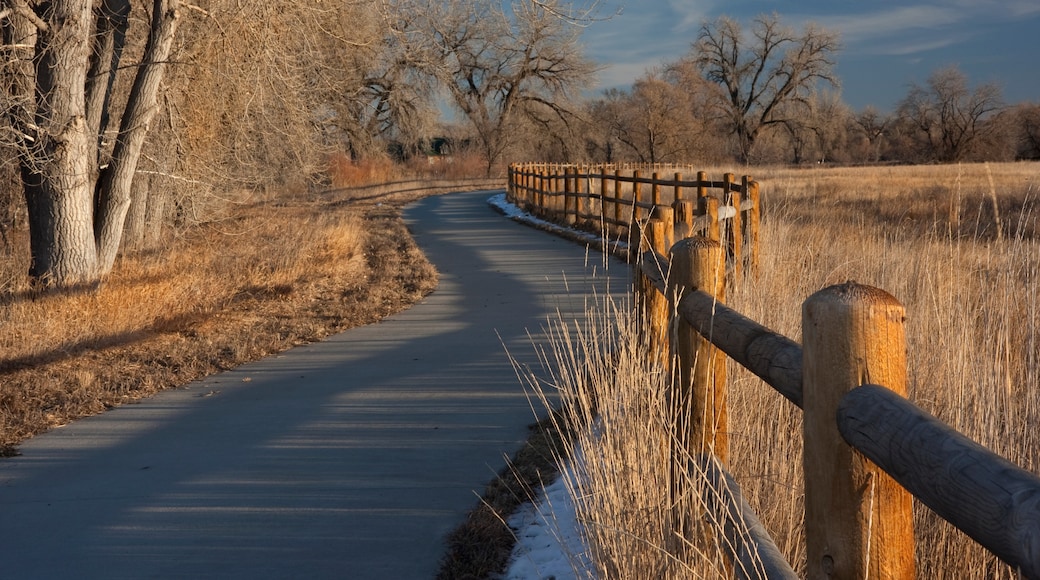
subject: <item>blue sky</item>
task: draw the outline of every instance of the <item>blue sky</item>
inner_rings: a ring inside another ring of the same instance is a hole
[[[1040,101],[1040,0],[935,0],[931,2],[877,0],[737,0],[600,0],[599,10],[602,17],[621,9],[621,13],[610,19],[587,26],[582,35],[587,57],[600,64],[599,88],[627,87],[648,69],[679,58],[688,51],[703,22],[724,14],[748,24],[759,14],[779,13],[783,22],[799,29],[810,20],[841,34],[843,49],[837,56],[837,74],[841,78],[843,100],[858,111],[869,104],[883,111],[892,111],[913,82],[923,85],[933,70],[949,65],[958,65],[973,85],[992,81],[1001,87],[1006,102]]]

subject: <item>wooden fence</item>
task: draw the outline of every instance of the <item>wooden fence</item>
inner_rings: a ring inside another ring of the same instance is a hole
[[[672,370],[673,397],[685,411],[673,431],[675,469],[697,469],[726,494],[722,500],[705,498],[709,517],[721,523],[737,576],[795,577],[724,469],[728,453],[724,356],[730,356],[804,411],[805,522],[808,578],[914,578],[913,496],[1028,578],[1040,578],[1040,478],[975,443],[906,400],[906,353],[903,306],[893,297],[880,289],[850,283],[823,289],[804,301],[801,346],[724,306],[725,251],[717,241],[697,236],[678,241],[666,251],[648,251],[637,261],[639,300],[652,339],[658,342]],[[687,492],[676,483],[687,479],[673,476],[673,503],[682,514],[692,514]],[[651,239],[651,247],[662,248],[661,239]],[[662,235],[650,227],[650,238]]]
[[[698,503],[717,525],[738,577],[792,578],[796,577],[724,468],[728,459],[725,355],[731,357],[803,410],[807,578],[913,578],[915,574],[912,502],[914,497],[1027,577],[1040,579],[1040,478],[978,445],[906,399],[906,353],[903,305],[883,290],[851,283],[826,288],[809,297],[802,306],[802,346],[725,307],[726,277],[757,266],[759,205],[757,184],[749,178],[709,181],[702,171],[695,181],[685,181],[677,171],[669,181],[660,179],[661,168],[528,164],[509,167],[509,201],[540,217],[601,233],[604,239],[629,239],[637,274],[637,304],[646,323],[652,348],[670,370],[671,400],[682,409],[673,430],[671,497],[679,523],[697,513],[679,470],[704,474],[714,492]]]
[[[627,247],[638,250],[646,241],[642,226],[654,219],[661,220],[670,242],[699,233],[710,239],[720,241],[727,249],[734,276],[740,277],[745,270],[757,273],[759,252],[760,199],[758,183],[746,176],[739,180],[730,172],[718,181],[709,180],[705,171],[698,172],[695,180],[687,180],[677,166],[649,165],[583,165],[528,163],[510,165],[508,172],[507,199],[515,205],[544,220],[598,233],[606,240],[623,241]]]

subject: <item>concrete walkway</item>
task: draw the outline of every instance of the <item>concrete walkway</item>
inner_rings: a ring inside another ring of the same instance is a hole
[[[0,578],[282,578],[421,579],[433,577],[444,550],[443,539],[474,505],[484,485],[522,443],[534,417],[502,344],[521,362],[536,363],[527,331],[537,334],[558,308],[567,318],[580,317],[591,292],[605,292],[604,259],[577,245],[513,223],[489,209],[487,191],[428,198],[405,212],[417,240],[442,274],[438,290],[422,303],[381,323],[351,331],[56,430],[24,443],[21,457],[0,460]],[[613,289],[623,290],[628,270],[616,262],[610,266]]]

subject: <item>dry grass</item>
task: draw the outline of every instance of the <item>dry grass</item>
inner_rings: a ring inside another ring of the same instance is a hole
[[[912,400],[982,444],[1035,472],[1040,471],[1040,397],[1040,248],[1033,205],[1040,192],[1040,163],[920,167],[779,169],[754,168],[763,186],[764,217],[761,280],[729,289],[728,302],[739,311],[798,341],[802,301],[820,288],[850,280],[881,287],[900,299],[908,311],[909,382]],[[625,311],[607,309],[598,327],[561,332],[544,377],[533,381],[560,387],[564,401],[587,415],[582,469],[573,486],[600,578],[656,577],[661,578],[716,577],[720,559],[710,550],[667,551],[671,527],[661,498],[667,496],[658,448],[667,443],[660,371],[639,360],[646,352]],[[730,465],[746,496],[790,562],[804,575],[802,444],[800,412],[754,376],[730,362]],[[1015,578],[1013,571],[919,504],[915,512],[919,578]],[[603,337],[617,337],[607,349]]]
[[[408,306],[436,287],[436,272],[412,241],[398,213],[401,206],[431,192],[413,187],[403,193],[382,190],[374,194],[345,187],[334,192],[293,194],[234,206],[222,221],[208,223],[172,240],[162,250],[123,257],[101,286],[41,295],[30,288],[24,274],[28,269],[27,232],[13,231],[12,251],[0,256],[0,378],[0,448],[9,455],[23,439],[74,420],[306,342],[313,341],[349,327],[371,323]]]

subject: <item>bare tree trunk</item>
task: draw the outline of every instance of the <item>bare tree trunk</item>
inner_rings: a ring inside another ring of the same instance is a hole
[[[109,123],[109,108],[113,87],[125,42],[131,8],[129,0],[104,0],[100,8],[93,44],[94,53],[87,79],[86,95],[87,119],[89,131],[98,136],[99,146]]]
[[[150,34],[142,64],[138,71],[122,121],[110,164],[102,174],[98,192],[97,214],[95,218],[95,233],[100,271],[104,274],[110,271],[118,252],[126,216],[131,200],[131,188],[138,161],[152,120],[157,110],[157,97],[167,61],[171,53],[177,27],[179,0],[154,0]]]
[[[147,217],[149,190],[153,182],[152,175],[148,174],[143,175],[138,174],[133,183],[131,193],[131,203],[126,216],[123,238],[123,244],[125,248],[141,249],[145,247],[145,242],[147,226]]]
[[[92,225],[92,182],[90,178],[90,160],[95,149],[86,123],[84,91],[89,51],[91,0],[54,0],[38,3],[36,11],[44,16],[37,25],[36,78],[37,107],[35,117],[35,130],[28,150],[21,160],[22,173],[29,216],[31,255],[30,275],[47,283],[67,285],[95,279],[98,272]]]

